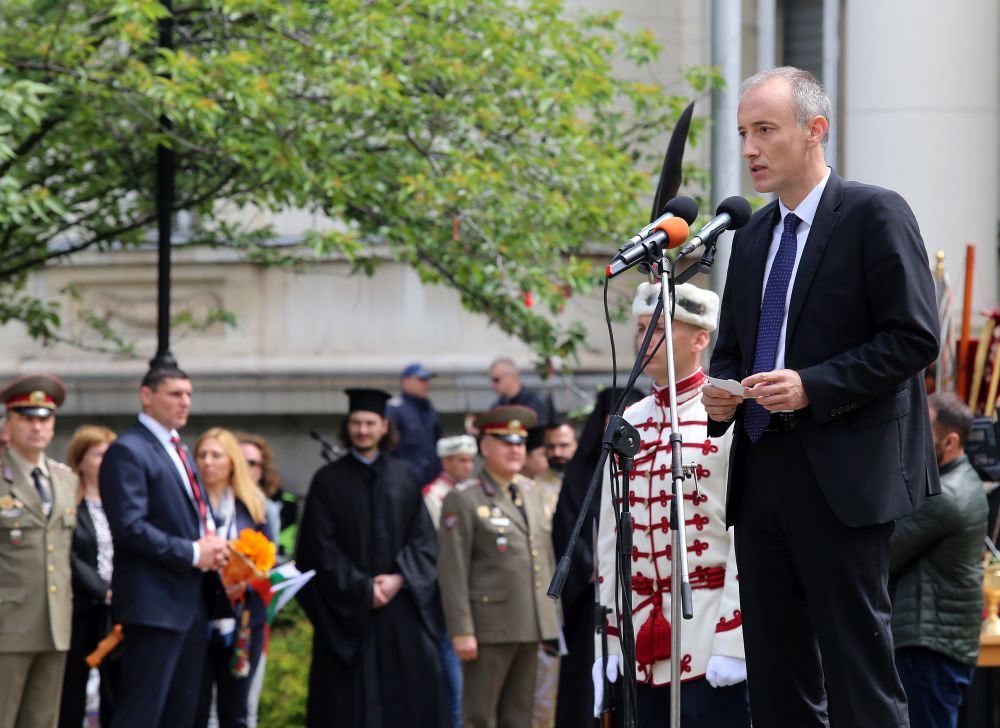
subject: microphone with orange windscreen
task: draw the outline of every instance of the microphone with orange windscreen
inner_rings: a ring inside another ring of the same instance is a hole
[[[610,279],[616,276],[643,261],[650,261],[660,258],[663,250],[677,248],[684,244],[690,233],[689,225],[685,220],[679,217],[669,217],[657,222],[652,232],[634,245],[618,253],[606,268],[606,277]]]

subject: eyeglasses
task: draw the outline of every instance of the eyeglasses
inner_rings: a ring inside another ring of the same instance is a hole
[[[249,467],[258,467],[262,466],[262,461],[259,460],[249,459],[246,462]]]

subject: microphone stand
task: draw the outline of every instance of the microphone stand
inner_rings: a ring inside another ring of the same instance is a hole
[[[337,452],[332,443],[320,433],[314,430],[310,430],[309,433],[310,437],[320,443],[322,458],[327,462],[331,462],[337,457]]]
[[[682,619],[691,619],[693,615],[693,605],[687,558],[686,525],[683,486],[685,471],[682,461],[683,437],[679,430],[679,420],[676,401],[676,381],[674,367],[674,353],[672,343],[672,316],[664,314],[664,333],[669,402],[672,493],[670,519],[672,536],[671,543],[671,647],[670,728],[681,728],[681,691]],[[666,290],[668,283],[673,294],[674,282],[668,279],[666,273],[669,269],[669,261],[664,255],[659,262],[660,274],[660,302],[666,312]]]
[[[681,600],[671,598],[671,705],[670,728],[681,728],[680,672],[682,619],[693,618],[692,594],[688,575],[686,541],[683,528],[677,526],[685,526],[682,483],[686,472],[694,469],[682,465],[682,440],[676,408],[676,384],[673,367],[672,316],[665,315],[664,341],[666,348],[671,425],[672,485],[673,494],[671,512],[672,554],[680,554],[680,558],[672,558],[671,592],[678,593],[673,585],[681,583]],[[577,542],[592,501],[599,487],[607,461],[612,449],[617,453],[626,475],[641,444],[641,438],[637,430],[621,417],[626,400],[624,394],[616,404],[603,438],[601,455],[593,473],[570,536],[547,591],[549,597],[558,601],[568,576]],[[618,536],[619,583],[622,590],[623,614],[627,615],[621,626],[621,640],[623,672],[623,728],[635,727],[633,696],[635,679],[634,636],[631,600],[631,572],[632,528],[628,496],[623,496]],[[670,280],[671,287],[685,282],[699,272],[709,272],[715,257],[715,239],[705,245],[702,259]],[[630,391],[641,372],[656,326],[648,327],[624,389]],[[659,251],[656,262],[661,274],[661,291],[651,319],[654,323],[665,310],[666,271],[671,269],[663,251]]]
[[[592,501],[601,483],[606,463],[612,450],[618,454],[623,470],[631,469],[632,459],[641,447],[641,437],[637,429],[621,417],[627,399],[624,394],[616,404],[603,438],[601,455],[593,473],[566,547],[560,559],[546,594],[553,599],[559,599],[569,572],[579,536]],[[635,728],[635,711],[633,703],[635,678],[634,631],[631,616],[631,558],[632,528],[628,497],[623,497],[618,533],[618,547],[619,581],[622,586],[623,613],[627,616],[621,624],[621,639],[623,678],[623,728]],[[633,387],[640,374],[655,329],[652,325],[646,332],[624,389],[626,393]],[[654,320],[662,311],[662,299],[654,307]]]
[[[547,592],[550,598],[558,600],[568,575],[578,539],[591,503],[600,485],[608,458],[612,450],[618,455],[618,463],[624,473],[623,482],[627,483],[628,473],[632,468],[632,459],[641,446],[641,438],[637,429],[621,417],[626,400],[624,394],[616,404],[602,442],[602,452],[587,489],[565,550],[560,559]],[[635,643],[632,609],[631,561],[633,532],[628,497],[623,494],[618,525],[617,560],[624,618],[621,625],[621,640],[623,675],[623,728],[635,727],[634,691],[635,677]],[[671,552],[681,555],[680,559],[672,559],[673,564],[683,560],[683,577],[672,576],[672,584],[682,583],[682,600],[671,599],[675,609],[680,610],[684,602],[683,615],[690,620],[692,614],[690,584],[687,577],[686,542],[676,543],[677,523],[684,524],[682,501],[680,515],[676,514],[677,503],[683,499],[679,482],[683,480],[685,469],[680,462],[682,450],[675,404],[676,386],[673,371],[673,354],[670,316],[666,314],[664,336],[668,360],[668,386],[670,390],[672,431],[671,445],[674,462],[674,493],[672,515],[675,541]],[[656,325],[647,329],[625,387],[626,392],[633,387],[642,370]],[[680,675],[680,616],[674,615],[672,629],[672,676]],[[676,686],[677,698],[672,697],[672,715],[676,707],[677,718],[671,720],[671,728],[680,728],[679,679],[672,679],[672,693]],[[650,319],[655,322],[664,311],[665,286],[661,285],[661,293]],[[663,270],[665,248],[650,251],[659,267]],[[714,252],[706,249],[708,267]]]

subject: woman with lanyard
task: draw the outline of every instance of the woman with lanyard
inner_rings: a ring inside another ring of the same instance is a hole
[[[196,721],[197,726],[207,726],[211,705],[213,683],[216,689],[216,706],[219,728],[242,728],[247,725],[247,708],[250,685],[265,641],[266,608],[258,594],[245,583],[226,588],[230,600],[237,604],[237,620],[217,620],[212,626]],[[195,458],[215,515],[218,535],[228,540],[236,540],[243,529],[255,529],[274,542],[276,525],[268,522],[265,496],[250,476],[247,464],[238,440],[229,430],[214,427],[201,435],[194,446]],[[249,640],[244,661],[237,651],[244,610],[249,610]]]

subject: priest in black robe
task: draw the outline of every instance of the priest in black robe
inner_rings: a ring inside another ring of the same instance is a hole
[[[443,629],[436,579],[436,533],[421,497],[421,489],[407,467],[387,453],[390,427],[384,413],[389,394],[376,390],[348,389],[349,411],[342,435],[349,453],[319,470],[313,478],[300,526],[297,559],[300,570],[316,569],[316,575],[298,596],[315,629],[307,709],[308,728],[395,728],[401,726],[435,728],[451,726],[435,638]]]

